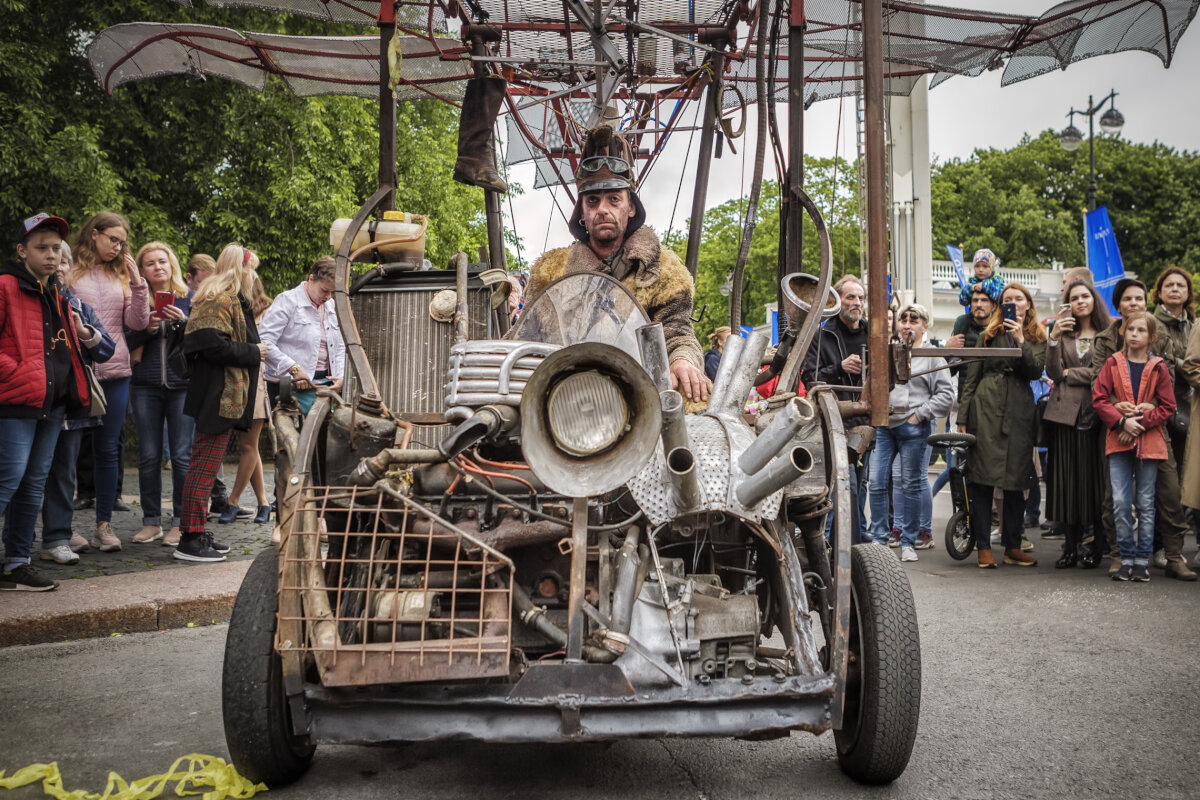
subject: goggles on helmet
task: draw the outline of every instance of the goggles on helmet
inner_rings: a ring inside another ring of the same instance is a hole
[[[612,174],[629,177],[631,170],[629,163],[622,158],[615,156],[592,156],[581,160],[579,167],[580,175],[589,175],[594,174],[607,167]]]

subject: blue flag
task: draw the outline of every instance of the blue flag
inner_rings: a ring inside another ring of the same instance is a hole
[[[1125,271],[1119,249],[1106,207],[1101,207],[1085,214],[1085,246],[1088,266],[1093,275],[1093,281],[1097,291],[1107,304],[1112,313],[1118,313],[1112,302],[1112,292],[1115,285],[1124,275]]]
[[[967,285],[967,279],[964,269],[962,248],[951,245],[945,245],[950,260],[957,274],[960,288]]]

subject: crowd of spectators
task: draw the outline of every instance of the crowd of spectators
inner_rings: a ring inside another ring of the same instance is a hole
[[[229,550],[205,526],[211,516],[228,523],[244,516],[268,524],[272,508],[265,491],[259,443],[281,375],[288,374],[301,398],[319,384],[341,387],[344,351],[332,302],[333,260],[319,259],[305,282],[271,302],[257,273],[258,254],[234,242],[216,256],[192,254],[185,279],[177,253],[166,242],[150,241],[133,252],[130,223],[117,213],[101,212],[84,221],[73,238],[66,220],[40,212],[24,220],[17,231],[16,257],[0,266],[0,517],[4,517],[4,552],[0,590],[48,591],[59,585],[32,566],[37,514],[43,518],[40,560],[75,565],[88,549],[110,552],[158,541],[174,548],[173,557],[188,562],[221,562]],[[142,528],[124,542],[112,525],[113,508],[120,508],[121,440],[127,413],[132,413],[137,439]],[[225,492],[220,468],[235,436],[240,457],[231,495]],[[89,538],[74,530],[74,510],[94,507],[95,523]],[[163,467],[170,462],[171,513],[163,511]],[[254,510],[240,508],[240,496],[248,486],[256,494]],[[86,441],[89,458],[80,457]]]
[[[890,390],[888,424],[871,429],[865,415],[845,418],[851,467],[851,528],[856,540],[898,546],[901,561],[917,561],[917,550],[933,548],[930,499],[948,483],[950,465],[929,484],[932,449],[926,442],[939,418],[947,418],[947,428],[974,436],[964,472],[973,546],[980,568],[997,568],[992,544],[1001,545],[1004,565],[1036,567],[1029,529],[1041,527],[1043,540],[1063,542],[1055,567],[1092,569],[1110,558],[1109,575],[1120,581],[1148,581],[1150,565],[1178,580],[1197,580],[1182,553],[1186,533],[1200,534],[1200,435],[1190,427],[1190,411],[1200,398],[1200,326],[1195,326],[1193,282],[1189,272],[1174,265],[1161,272],[1151,298],[1142,282],[1128,277],[1115,284],[1111,298],[1120,315],[1113,320],[1086,267],[1067,270],[1059,306],[1040,317],[1031,292],[1019,283],[1005,283],[993,251],[982,249],[974,255],[973,272],[960,292],[966,311],[956,321],[945,348],[998,348],[1008,352],[986,357],[944,360],[920,354],[928,346],[929,311],[913,302],[888,315],[890,336],[912,348],[911,379]],[[827,321],[808,354],[803,375],[806,389],[822,383],[856,401],[862,392],[866,341],[862,283],[848,276],[834,286],[842,300],[841,314]],[[1045,522],[1039,523],[1042,478],[1045,486]],[[870,523],[864,505],[870,495]]]

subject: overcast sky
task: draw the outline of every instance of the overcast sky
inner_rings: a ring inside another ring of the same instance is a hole
[[[1140,51],[1087,59],[1060,71],[1001,88],[1001,69],[976,78],[954,77],[929,93],[931,151],[936,159],[966,158],[978,147],[1012,148],[1027,133],[1034,136],[1046,129],[1062,130],[1069,108],[1086,109],[1089,93],[1099,99],[1113,89],[1117,90],[1116,106],[1127,119],[1120,136],[1134,142],[1161,142],[1179,150],[1200,151],[1200,23],[1194,22],[1181,39],[1171,69],[1165,69],[1157,56]],[[674,215],[674,227],[683,227],[690,212],[695,156],[684,164],[688,135],[676,134],[650,177],[653,190],[643,187],[640,195],[647,207],[649,224],[662,234]],[[534,190],[534,168],[529,164],[509,169],[511,178],[525,187],[525,195],[510,200],[517,233],[524,239],[524,257],[530,261],[548,247],[563,246],[572,240],[547,188]],[[840,154],[853,161],[855,121],[853,97],[841,103],[836,99],[815,103],[806,114],[805,148],[808,153],[821,156]],[[754,152],[742,159],[740,145],[738,157],[726,150],[723,158],[713,160],[707,203],[710,208],[748,192]],[[1009,0],[1003,3],[957,0],[947,5],[1033,15],[1043,13],[1055,4],[1050,0]],[[746,136],[738,142],[753,147],[755,119],[752,109],[747,121]],[[506,226],[512,224],[508,199],[503,202]],[[769,154],[764,177],[775,177]],[[558,201],[569,215],[564,193],[558,191]],[[1086,134],[1086,118],[1076,117],[1076,124]],[[842,114],[841,136],[837,137],[839,106]],[[676,197],[682,171],[684,189]]]

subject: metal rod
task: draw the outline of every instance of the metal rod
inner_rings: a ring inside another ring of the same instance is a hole
[[[687,268],[693,279],[696,274],[712,155],[712,148],[717,115],[720,105],[721,80],[724,64],[724,55],[718,52],[710,55],[708,61],[710,71],[703,125],[699,150],[686,256],[685,260]]]
[[[1093,96],[1089,94],[1089,110],[1088,114],[1089,128],[1089,176],[1088,199],[1088,207],[1089,211],[1094,211],[1096,207],[1096,191],[1094,145],[1094,117],[1096,110],[1093,101]]]
[[[584,628],[586,623],[581,606],[584,595],[586,576],[588,508],[586,497],[580,497],[573,500],[573,517],[571,547],[571,577],[569,590],[568,611],[569,628],[566,655],[567,661],[582,661],[583,638]]]
[[[790,192],[803,189],[804,179],[803,153],[804,83],[804,16],[802,0],[792,0],[788,45],[788,147],[787,182]],[[788,273],[802,271],[803,224],[804,210],[790,193],[785,196],[782,210],[786,210],[786,241],[785,258],[778,263],[777,288],[777,308],[783,309],[782,280]]]
[[[379,79],[379,149],[378,182],[380,187],[390,187],[389,191],[380,204],[380,211],[393,210],[395,203],[395,189],[398,180],[396,158],[396,97],[389,88],[390,81],[388,51],[389,44],[395,32],[395,23],[381,21],[378,26],[380,34]]]
[[[872,361],[867,366],[866,384],[868,400],[871,406],[871,426],[884,426],[888,420],[888,346],[886,326],[887,282],[887,234],[883,102],[883,95],[882,0],[863,0],[864,74],[866,133],[868,287],[867,294],[869,353]]]

